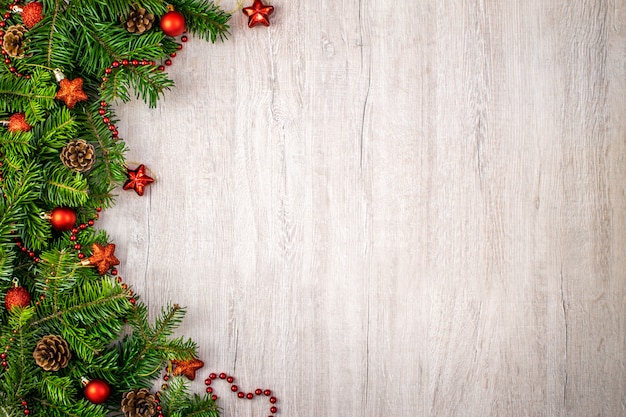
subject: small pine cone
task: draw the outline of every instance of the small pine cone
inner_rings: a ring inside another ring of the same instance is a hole
[[[64,165],[70,169],[79,172],[84,172],[90,170],[95,162],[95,151],[94,146],[82,139],[78,139],[69,142],[61,151],[60,157]]]
[[[24,36],[27,30],[24,26],[20,25],[12,25],[7,29],[3,38],[3,48],[9,56],[17,58],[22,58],[24,55],[24,48],[25,44],[24,40]]]
[[[132,390],[123,394],[121,402],[121,409],[125,417],[153,417],[157,412],[158,404],[154,395],[149,393],[148,389],[144,388]]]
[[[124,25],[128,32],[141,34],[151,28],[155,18],[154,14],[148,13],[145,8],[141,7],[135,3],[127,20]]]
[[[33,356],[37,364],[46,371],[57,371],[67,366],[71,358],[71,354],[68,343],[61,336],[51,335],[46,335],[37,344],[33,353]]]

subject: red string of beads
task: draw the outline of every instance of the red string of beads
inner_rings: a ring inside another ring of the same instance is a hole
[[[272,392],[269,388],[265,390],[258,388],[253,392],[246,392],[240,391],[238,385],[234,384],[235,378],[225,373],[210,373],[207,379],[205,379],[206,391],[208,393],[213,393],[212,381],[218,379],[225,380],[232,385],[230,388],[233,393],[237,393],[237,398],[251,400],[255,398],[255,396],[263,396],[269,397],[269,401],[272,405],[269,410],[272,414],[276,414],[278,412],[278,408],[274,405],[278,401],[276,397],[272,396]],[[219,398],[217,395],[213,394],[211,399],[216,400]],[[268,416],[273,417],[273,415]]]

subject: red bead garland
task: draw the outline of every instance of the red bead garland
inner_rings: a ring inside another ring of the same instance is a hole
[[[235,378],[222,372],[218,374],[214,373],[210,373],[207,379],[205,379],[206,391],[208,393],[213,393],[215,388],[211,387],[213,380],[220,379],[225,380],[232,385],[230,387],[231,392],[236,393],[238,398],[252,400],[257,396],[259,397],[263,395],[269,397],[269,402],[272,404],[269,410],[272,414],[278,413],[278,408],[274,405],[278,401],[276,397],[272,395],[272,391],[268,389],[264,390],[260,388],[255,389],[254,392],[247,392],[247,393],[240,391],[240,387],[236,384],[234,384]],[[215,394],[211,396],[215,400],[218,398]]]
[[[255,396],[259,397],[264,396],[269,397],[270,406],[269,411],[273,414],[268,417],[271,417],[278,412],[278,408],[274,405],[278,401],[276,397],[272,395],[272,391],[269,389],[264,389],[258,388],[251,392],[246,393],[240,390],[240,387],[235,383],[235,377],[234,377],[223,372],[217,373],[211,372],[204,381],[206,393],[211,394],[211,398],[214,402],[219,399],[219,396],[214,393],[213,381],[218,379],[227,381],[231,385],[230,389],[232,393],[236,394],[238,398],[251,400],[255,398]],[[171,369],[166,367],[163,379],[165,382],[169,381]],[[167,382],[161,385],[163,391],[168,388]],[[163,417],[161,413],[158,417]],[[158,392],[157,396],[161,394]]]

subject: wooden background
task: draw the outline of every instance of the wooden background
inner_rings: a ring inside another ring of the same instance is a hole
[[[272,388],[279,399],[277,417],[566,416],[626,416],[626,2],[622,0],[411,0],[404,2],[381,0],[276,0],[270,27],[247,28],[244,14],[234,13],[229,41],[214,45],[191,39],[169,70],[177,85],[154,110],[137,101],[119,108],[121,135],[128,141],[130,166],[145,163],[157,180],[143,197],[121,191],[116,207],[105,212],[100,223],[117,245],[121,274],[156,312],[169,301],[189,307],[181,333],[198,341],[206,367],[198,374],[197,391],[210,371],[232,373],[242,389]],[[215,385],[225,416],[268,416],[268,401],[239,401],[224,383]],[[222,0],[226,10],[236,7],[235,1]]]

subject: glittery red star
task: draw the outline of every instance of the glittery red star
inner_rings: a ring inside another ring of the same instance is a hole
[[[146,169],[143,163],[137,169],[133,170],[127,169],[127,173],[128,179],[125,183],[123,187],[124,190],[128,190],[133,189],[139,196],[143,196],[144,192],[144,187],[153,182],[154,180],[149,176],[145,172]]]
[[[259,24],[262,24],[266,26],[270,26],[269,17],[274,11],[274,7],[264,5],[261,0],[254,0],[253,6],[244,8],[242,10],[245,15],[249,17],[248,25],[250,29],[251,28]]]
[[[27,122],[25,118],[25,113],[14,113],[10,118],[8,124],[8,132],[26,132],[31,130],[32,128]]]
[[[119,265],[120,261],[114,256],[115,244],[108,244],[104,246],[98,243],[94,243],[92,246],[92,255],[87,260],[87,264],[92,265],[97,267],[98,271],[103,276],[112,266]]]
[[[194,380],[196,375],[196,371],[204,366],[204,362],[198,359],[194,358],[192,360],[184,361],[172,360],[172,363],[175,367],[173,371],[173,376],[179,376],[183,375],[190,380]]]
[[[84,92],[82,87],[83,85],[83,78],[77,78],[73,80],[69,80],[65,78],[60,81],[60,88],[55,97],[57,99],[64,101],[66,105],[69,109],[73,109],[78,102],[87,100],[88,96]]]

